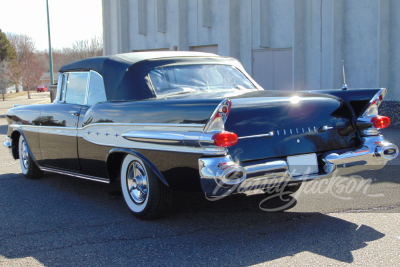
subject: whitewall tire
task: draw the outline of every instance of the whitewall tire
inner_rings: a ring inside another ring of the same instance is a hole
[[[31,179],[36,179],[40,178],[43,174],[43,171],[40,170],[32,158],[29,152],[28,145],[25,139],[22,134],[21,134],[19,138],[18,148],[20,164],[22,172],[26,178]]]
[[[163,184],[150,168],[138,157],[128,154],[123,160],[121,168],[121,188],[126,204],[136,217],[149,220],[152,219],[159,218],[166,214],[171,200],[171,193],[169,188]]]

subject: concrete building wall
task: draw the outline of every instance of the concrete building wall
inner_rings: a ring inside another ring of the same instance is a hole
[[[193,50],[212,49],[222,56],[231,56],[239,59],[250,74],[262,75],[263,70],[291,68],[291,90],[341,88],[343,83],[342,59],[346,70],[346,82],[350,88],[369,88],[384,87],[390,89],[387,99],[400,100],[400,21],[397,17],[400,11],[400,1],[396,0],[103,0],[104,48],[104,55],[142,50],[162,49]],[[263,58],[273,58],[274,61],[254,64],[255,56],[263,52],[274,52],[274,58],[264,54]],[[283,50],[292,52],[291,61],[280,60],[278,51]],[[274,81],[273,84],[287,84],[288,75],[282,75],[283,81]],[[273,74],[274,79],[280,79],[279,75]]]

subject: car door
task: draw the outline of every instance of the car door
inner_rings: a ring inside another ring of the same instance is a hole
[[[80,168],[77,147],[77,128],[80,112],[86,101],[86,90],[88,82],[88,72],[71,72],[62,74],[61,85],[59,91],[58,98],[53,104],[45,105],[41,111],[39,137],[40,141],[41,160],[39,164],[40,166],[76,172],[80,172]]]
[[[106,167],[104,163],[105,157],[108,153],[110,149],[109,147],[100,146],[88,141],[85,138],[91,130],[86,130],[84,126],[93,123],[101,123],[101,121],[92,121],[92,111],[91,107],[97,103],[107,101],[106,93],[102,76],[98,73],[94,71],[90,71],[89,87],[87,95],[87,101],[86,105],[82,107],[78,124],[81,133],[78,137],[78,151],[80,164],[82,173],[86,175],[102,178],[107,178],[107,174]],[[107,141],[111,142],[112,138],[107,138],[108,136],[101,132],[101,134]]]

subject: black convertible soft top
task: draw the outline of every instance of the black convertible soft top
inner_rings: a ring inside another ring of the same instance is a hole
[[[136,52],[89,58],[65,65],[61,67],[60,72],[81,71],[87,71],[92,70],[97,72],[103,76],[108,101],[125,100],[138,100],[152,98],[156,96],[154,90],[148,77],[148,73],[153,69],[157,67],[173,64],[228,64],[243,68],[240,62],[233,58],[223,57],[211,53],[195,52],[186,51],[184,52],[179,51],[162,51],[157,52]]]

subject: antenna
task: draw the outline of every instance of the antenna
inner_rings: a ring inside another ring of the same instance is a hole
[[[348,88],[347,83],[346,85],[345,71],[344,64],[344,60],[342,60],[343,70],[343,83],[342,90],[347,90]]]

